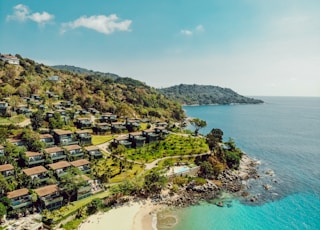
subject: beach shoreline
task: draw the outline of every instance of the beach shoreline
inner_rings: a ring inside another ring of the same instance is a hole
[[[113,207],[110,211],[106,212],[100,212],[96,214],[90,216],[79,226],[78,230],[105,230],[106,228],[116,230],[156,230],[156,213],[164,207],[163,205],[153,204],[151,199],[135,199],[137,200],[132,200],[124,204],[117,206]]]

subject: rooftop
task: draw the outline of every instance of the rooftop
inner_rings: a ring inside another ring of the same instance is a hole
[[[70,166],[71,164],[66,161],[61,161],[51,164],[48,165],[50,168],[54,170],[59,169],[65,168]]]
[[[27,188],[23,188],[21,189],[15,190],[7,193],[7,196],[9,199],[21,196],[26,195],[30,192],[29,191]]]
[[[25,152],[26,156],[29,157],[42,155],[44,154],[40,152],[36,152],[29,151]]]
[[[54,133],[56,133],[58,135],[62,135],[73,134],[73,132],[69,130],[54,129],[54,131],[53,129]]]
[[[79,149],[81,149],[81,146],[77,145],[71,145],[63,147],[68,151]]]
[[[38,196],[42,197],[48,195],[59,191],[59,189],[57,185],[47,185],[49,186],[40,187],[42,188],[35,189],[35,191],[38,195]]]
[[[9,164],[3,164],[5,165],[0,165],[0,172],[11,170],[15,169],[14,168],[13,165]]]
[[[84,159],[79,159],[81,160],[75,160],[77,161],[70,162],[70,164],[76,167],[86,165],[90,163],[88,160]]]
[[[84,148],[88,151],[98,150],[100,149],[96,146],[89,146]]]
[[[39,174],[45,172],[47,172],[47,169],[45,167],[41,166],[37,166],[35,167],[22,170],[25,174],[29,176]]]
[[[53,153],[62,151],[64,150],[60,147],[50,147],[52,148],[48,148],[44,149],[45,152],[51,154],[49,153]]]

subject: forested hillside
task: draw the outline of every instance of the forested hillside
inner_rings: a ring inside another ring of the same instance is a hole
[[[0,60],[0,101],[5,99],[9,100],[9,104],[14,107],[24,103],[23,98],[36,94],[44,98],[46,105],[51,105],[56,100],[65,100],[70,101],[82,107],[83,109],[94,108],[102,112],[111,112],[123,116],[147,118],[162,120],[179,120],[184,117],[184,113],[179,103],[167,98],[155,89],[139,81],[128,78],[110,77],[93,72],[88,73],[75,73],[65,70],[59,70],[36,62],[27,58],[16,55],[20,62],[20,65],[12,65]],[[51,97],[47,95],[54,95],[57,97]]]
[[[217,86],[201,85],[197,85],[195,84],[191,85],[183,84],[173,86],[171,87],[158,89],[161,92],[170,98],[178,101],[182,104],[190,105],[197,104],[203,105],[208,104],[230,104],[234,103],[243,104],[255,104],[262,103],[264,101],[246,97],[241,95],[228,88],[222,88]]]

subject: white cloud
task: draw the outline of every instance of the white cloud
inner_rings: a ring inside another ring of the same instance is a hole
[[[39,13],[40,12],[32,13],[31,13],[29,8],[25,5],[21,4],[17,4],[13,9],[14,10],[12,15],[8,15],[7,18],[8,21],[12,20],[17,21],[23,22],[29,20],[33,21],[37,23],[42,26],[51,21],[54,19],[54,15],[50,14],[49,13],[44,11],[45,12]]]
[[[204,31],[204,29],[203,25],[199,24],[201,25],[197,25],[194,29],[191,30],[185,29],[180,30],[180,34],[188,36],[191,36],[195,34],[195,33],[199,33]]]
[[[132,22],[131,20],[126,20],[120,21],[116,14],[112,14],[108,16],[102,15],[98,15],[87,17],[88,16],[83,16],[71,22],[65,23],[62,24],[62,33],[66,32],[69,29],[75,29],[81,27],[94,30],[100,33],[106,34],[107,35],[112,33],[116,31],[130,31],[130,26]]]
[[[192,31],[188,30],[181,30],[180,33],[184,35],[190,36],[194,33]]]

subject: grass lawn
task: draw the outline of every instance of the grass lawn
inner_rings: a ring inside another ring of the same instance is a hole
[[[116,137],[115,135],[92,135],[92,144],[94,145],[98,145],[109,141]]]
[[[110,178],[109,182],[111,183],[115,183],[124,181],[124,180],[133,178],[134,176],[138,175],[143,171],[143,167],[142,166],[137,164],[133,164],[133,165],[132,169],[126,169],[126,171],[122,172],[122,173],[115,176],[111,178]]]
[[[128,149],[124,155],[126,157],[129,159],[142,162],[151,162],[159,158],[170,156],[178,156],[183,155],[198,154],[208,152],[209,149],[204,138],[188,136],[174,135],[169,135],[165,140],[152,143],[146,145],[140,148],[132,149]]]

